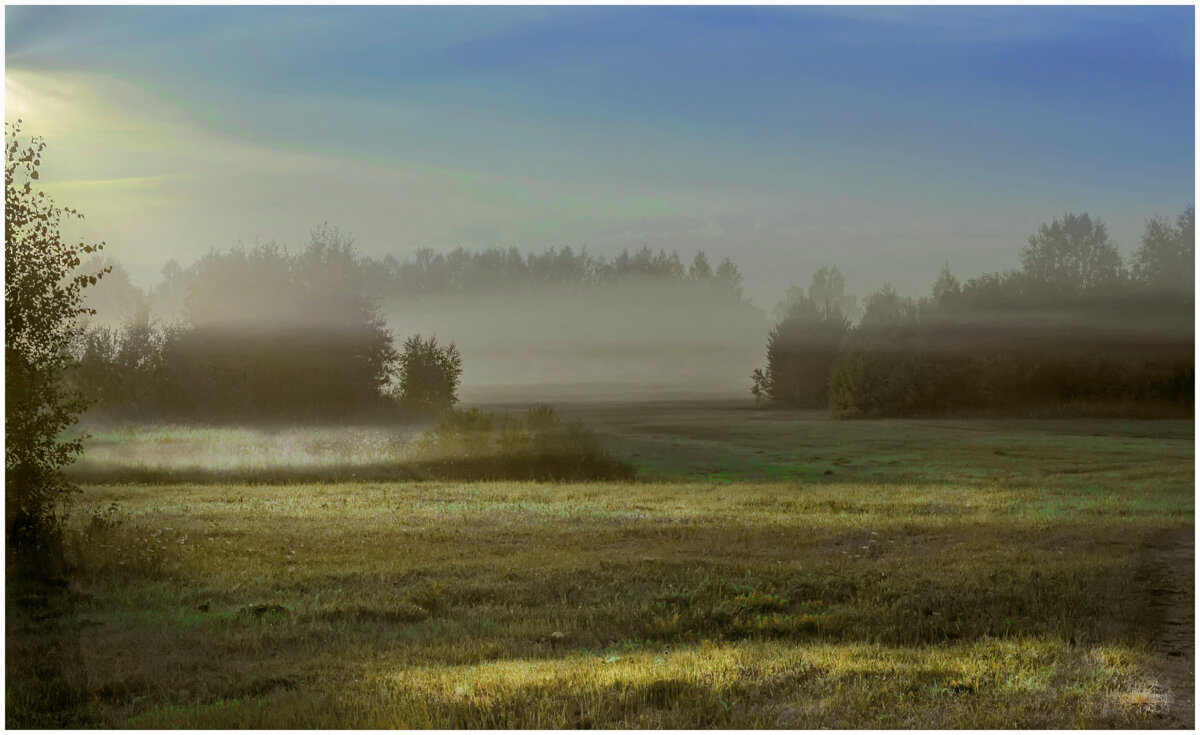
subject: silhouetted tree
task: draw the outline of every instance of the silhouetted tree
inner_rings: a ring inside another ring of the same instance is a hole
[[[444,346],[439,346],[435,335],[425,340],[418,334],[406,339],[399,355],[396,372],[398,397],[402,406],[407,409],[419,412],[433,412],[445,410],[458,402],[457,392],[462,371],[460,354],[453,342]]]
[[[1060,220],[1056,219],[1049,225],[1042,224],[1037,233],[1029,238],[1029,243],[1021,252],[1022,272],[1032,287],[1041,292],[1070,295],[1078,295],[1118,285],[1125,275],[1121,256],[1115,244],[1109,240],[1106,226],[1098,219],[1093,219],[1086,213],[1079,215],[1068,213]]]
[[[103,273],[77,274],[82,255],[100,250],[104,245],[73,244],[63,240],[59,228],[64,216],[82,216],[74,210],[56,206],[45,193],[34,189],[45,141],[35,137],[27,145],[18,140],[19,124],[6,125],[5,376],[6,539],[11,549],[37,548],[56,532],[59,506],[74,489],[62,472],[81,450],[80,439],[63,439],[63,431],[74,423],[88,401],[64,383],[65,372],[72,362],[70,347],[79,330],[79,317],[87,312],[82,302],[82,288],[94,284]]]
[[[737,266],[730,258],[726,257],[719,264],[715,274],[714,282],[718,285],[721,291],[732,300],[740,301],[742,297],[742,289],[743,277]]]
[[[912,299],[900,296],[889,282],[880,290],[871,294],[865,299],[864,310],[861,323],[862,327],[887,327],[913,323],[917,318],[918,311],[917,304]]]
[[[693,259],[688,275],[692,280],[699,281],[707,281],[713,277],[713,272],[705,253],[702,250],[697,252]]]
[[[189,276],[174,258],[166,262],[161,271],[161,280],[147,291],[146,297],[152,311],[158,316],[170,318],[183,318],[189,287]]]
[[[766,367],[752,371],[752,393],[759,401],[768,400],[802,407],[817,408],[826,406],[830,367],[837,357],[841,342],[850,324],[842,309],[853,308],[854,299],[844,293],[844,280],[838,268],[821,268],[815,274],[806,293],[797,288],[789,289],[787,298],[777,309],[782,315],[781,321],[768,333]]]
[[[962,290],[957,278],[951,273],[948,263],[944,263],[940,270],[932,289],[932,299],[935,306],[946,309],[952,308],[953,302],[961,296]]]
[[[83,291],[83,307],[105,317],[110,321],[123,320],[133,315],[146,304],[146,295],[133,284],[126,269],[116,260],[108,256],[94,255],[83,262],[80,267],[82,271],[91,273],[104,271],[107,275],[94,286]]]
[[[1177,219],[1174,225],[1164,217],[1156,217],[1147,221],[1140,248],[1133,255],[1131,273],[1134,282],[1141,288],[1152,291],[1180,293],[1190,297],[1194,295],[1195,258],[1194,207],[1189,207]]]
[[[836,266],[820,268],[814,275],[808,290],[808,297],[823,315],[833,316],[838,315],[845,319],[852,319],[856,316],[857,306],[857,298],[845,292],[845,280],[843,274]]]

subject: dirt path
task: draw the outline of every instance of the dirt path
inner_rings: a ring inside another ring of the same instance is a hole
[[[1150,579],[1148,602],[1152,619],[1158,622],[1158,632],[1153,649],[1159,654],[1161,681],[1169,688],[1170,698],[1162,726],[1173,729],[1193,729],[1195,722],[1195,594],[1194,553],[1195,547],[1194,526],[1190,526],[1164,536],[1158,550],[1158,564]]]

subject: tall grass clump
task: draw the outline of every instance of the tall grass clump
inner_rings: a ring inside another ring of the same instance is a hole
[[[613,455],[603,448],[595,434],[578,421],[563,421],[550,405],[538,405],[529,409],[523,417],[496,416],[476,409],[449,411],[418,444],[413,463],[425,474],[457,479],[573,480],[629,480],[637,476],[636,466]]]

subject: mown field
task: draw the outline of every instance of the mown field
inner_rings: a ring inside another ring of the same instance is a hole
[[[1191,727],[1194,430],[1191,421],[829,421],[810,415],[749,409],[738,403],[564,406],[641,468],[640,480],[616,483],[394,481],[278,482],[280,461],[373,466],[390,451],[402,462],[404,442],[386,428],[227,432],[154,428],[98,431],[92,461],[105,463],[104,484],[87,484],[69,518],[68,555],[73,563],[71,644],[54,649],[80,671],[87,693],[56,721],[96,727],[443,728],[669,727],[915,728]],[[7,722],[56,722],[38,708],[44,693],[27,677],[32,653],[48,649],[9,609]],[[120,480],[123,461],[135,480],[153,462],[167,463],[192,481],[142,485]]]

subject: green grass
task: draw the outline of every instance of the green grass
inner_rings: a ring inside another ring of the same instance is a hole
[[[645,477],[664,480],[767,481],[798,481],[808,483],[871,483],[1039,486],[1077,490],[1090,482],[1098,486],[1116,485],[1191,487],[1194,429],[1192,420],[1020,419],[890,419],[866,421],[825,420],[821,413],[757,409],[740,402],[695,402],[634,407],[619,404],[566,406],[563,415],[580,419],[604,438],[617,454],[636,461]]]
[[[1191,429],[1178,424],[799,421],[782,413],[683,408],[635,413],[593,408],[584,420],[611,443],[659,461],[633,483],[369,482],[273,485],[234,483],[88,486],[68,521],[78,628],[88,694],[72,714],[81,726],[136,728],[630,727],[959,728],[1154,727],[1169,723],[1174,687],[1153,644],[1163,613],[1147,601],[1169,572],[1160,565],[1163,544],[1193,533]],[[37,703],[13,667],[22,640],[9,633],[9,724]],[[838,473],[797,481],[793,472],[828,461]],[[756,460],[781,470],[756,481]]]

